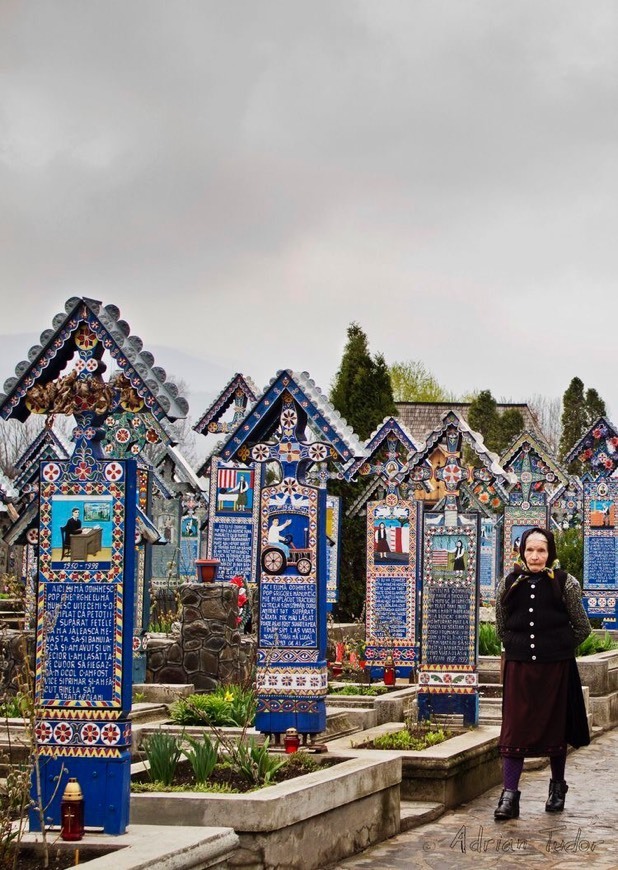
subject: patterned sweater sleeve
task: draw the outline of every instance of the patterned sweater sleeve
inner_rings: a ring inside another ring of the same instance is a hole
[[[495,626],[498,637],[502,642],[503,638],[504,624],[505,618],[504,609],[501,602],[504,591],[504,586],[505,582],[503,577],[499,582],[496,588],[495,619]]]
[[[590,623],[582,602],[582,591],[578,580],[569,574],[565,583],[563,596],[565,604],[574,633],[576,647],[588,637],[592,630]]]

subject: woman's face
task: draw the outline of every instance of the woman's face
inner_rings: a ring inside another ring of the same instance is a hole
[[[526,541],[524,553],[524,559],[529,570],[534,573],[542,571],[546,566],[549,557],[547,540],[543,535],[537,534],[533,534],[528,537]]]

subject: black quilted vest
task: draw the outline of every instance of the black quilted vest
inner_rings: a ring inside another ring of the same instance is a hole
[[[515,579],[512,575],[506,580],[503,602],[506,613],[503,641],[506,660],[550,662],[573,658],[575,648],[574,635],[562,597],[558,595],[546,573],[542,573],[535,577],[524,579],[507,595]],[[565,573],[560,571],[561,576],[557,577],[560,593],[564,589]]]

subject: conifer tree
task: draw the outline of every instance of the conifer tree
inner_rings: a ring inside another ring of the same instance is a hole
[[[561,424],[562,430],[559,447],[559,457],[561,461],[582,436],[586,430],[588,422],[584,392],[584,384],[580,378],[573,377],[563,396],[563,408],[561,418]]]
[[[520,411],[516,408],[508,408],[499,416],[499,436],[495,448],[493,448],[499,455],[503,454],[515,439],[524,429],[524,419]]]
[[[348,340],[344,350],[340,366],[331,389],[330,401],[363,441],[373,432],[386,416],[397,414],[393,398],[393,393],[387,366],[383,356],[379,353],[374,360],[369,353],[367,336],[359,325],[353,322],[348,328],[347,333]]]
[[[468,422],[473,430],[480,432],[488,449],[501,454],[524,428],[524,420],[520,411],[516,408],[508,408],[501,415],[498,411],[497,404],[489,390],[482,390],[471,403],[468,413]]]
[[[561,423],[562,431],[559,448],[559,457],[562,461],[568,453],[598,419],[606,414],[605,402],[600,396],[595,388],[588,388],[584,394],[584,384],[580,378],[573,377],[563,396]],[[570,474],[581,474],[583,470],[580,463],[574,462],[567,467]]]
[[[604,400],[599,395],[596,389],[592,388],[588,388],[585,397],[585,403],[587,423],[587,428],[591,427],[600,417],[606,415],[606,408]]]
[[[347,331],[347,341],[342,357],[340,366],[331,389],[330,399],[332,403],[362,441],[366,440],[387,416],[393,416],[397,414],[388,368],[382,353],[372,358],[369,352],[367,336],[357,323],[351,323]],[[341,556],[339,601],[336,610],[337,617],[348,619],[360,616],[364,604],[366,591],[366,522],[364,516],[348,517],[345,511],[357,496],[361,485],[335,481],[329,487],[332,492],[342,498]]]

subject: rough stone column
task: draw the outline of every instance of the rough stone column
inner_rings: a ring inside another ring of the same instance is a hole
[[[248,678],[246,653],[241,654],[241,636],[237,627],[238,609],[238,587],[228,582],[183,585],[180,589],[181,615],[180,635],[167,644],[159,643],[149,653],[149,677],[152,682],[163,683],[192,683],[198,691],[211,691],[221,684],[242,683]]]

